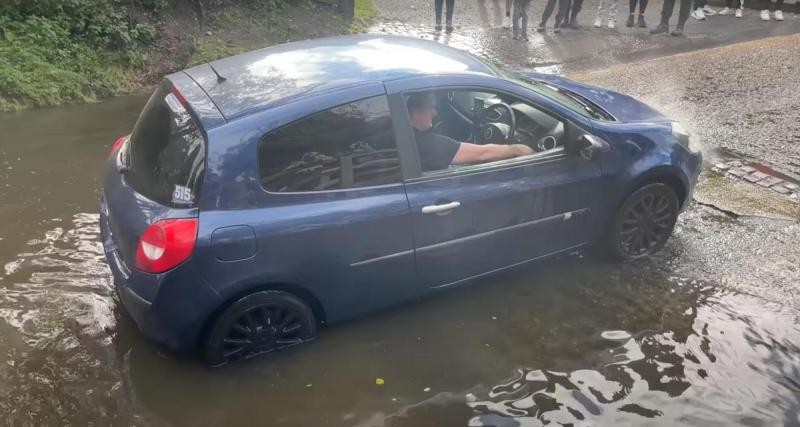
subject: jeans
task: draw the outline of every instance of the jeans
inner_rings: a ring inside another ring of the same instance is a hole
[[[435,0],[435,8],[436,24],[441,25],[442,12],[443,4],[444,0]],[[447,6],[446,15],[446,21],[448,25],[452,25],[452,20],[454,4],[454,0],[446,0],[446,8]]]
[[[742,0],[726,0],[726,7],[731,8],[738,8],[742,8]],[[736,4],[736,6],[734,7],[734,1]]]
[[[678,26],[681,27],[684,25],[689,16],[691,12],[692,0],[680,0],[680,6],[678,22]],[[661,25],[668,25],[675,5],[675,0],[664,0],[661,16]]]
[[[517,25],[521,23],[521,34],[527,34],[527,24],[528,18],[527,14],[529,8],[530,0],[514,0],[514,5],[512,23],[512,32],[515,37],[519,32],[520,26]]]
[[[600,0],[598,7],[597,14],[598,17],[602,17],[604,11],[606,11],[609,19],[614,19],[616,15],[617,11],[617,0]]]

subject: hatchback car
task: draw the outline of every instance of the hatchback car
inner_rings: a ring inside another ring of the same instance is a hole
[[[437,43],[401,37],[366,35],[328,38],[281,45],[204,64],[167,76],[147,103],[131,134],[112,144],[100,205],[102,240],[121,301],[144,335],[174,351],[199,351],[212,366],[312,340],[320,326],[536,260],[595,244],[617,260],[632,260],[657,252],[669,238],[681,209],[690,199],[702,162],[683,127],[631,97],[554,76],[511,70]],[[419,129],[412,128],[408,106],[410,97],[424,92],[435,110],[432,132],[450,141],[480,145],[523,144],[525,154],[507,158],[428,167],[418,150]]]

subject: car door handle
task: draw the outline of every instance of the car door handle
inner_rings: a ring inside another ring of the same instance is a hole
[[[460,202],[455,201],[450,203],[433,205],[424,206],[422,209],[422,213],[426,214],[431,213],[441,213],[449,211],[454,209],[460,207]]]

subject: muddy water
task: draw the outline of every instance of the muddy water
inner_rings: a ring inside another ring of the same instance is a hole
[[[208,370],[193,360],[163,353],[143,340],[117,301],[98,240],[97,205],[99,169],[113,140],[130,128],[144,99],[133,97],[97,104],[0,116],[0,398],[0,420],[10,425],[177,425],[508,426],[571,423],[575,425],[800,425],[800,329],[797,311],[753,297],[724,290],[713,277],[693,277],[695,226],[682,225],[661,258],[628,265],[609,265],[575,255],[497,276],[417,302],[324,329],[319,340],[309,345],[225,369]]]

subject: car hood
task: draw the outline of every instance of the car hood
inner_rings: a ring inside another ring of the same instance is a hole
[[[670,120],[657,110],[629,96],[613,91],[577,82],[557,75],[527,72],[526,75],[531,78],[548,83],[573,92],[585,98],[603,109],[622,122],[665,122]]]

